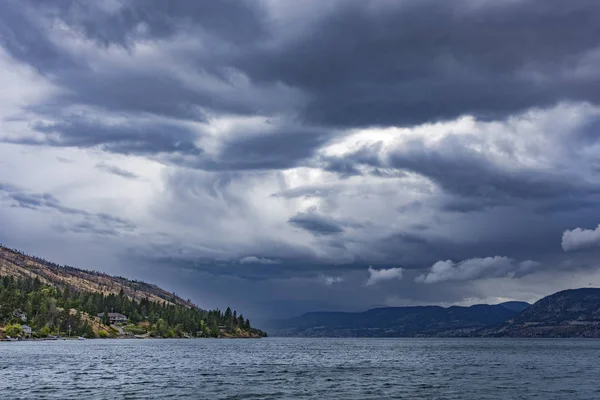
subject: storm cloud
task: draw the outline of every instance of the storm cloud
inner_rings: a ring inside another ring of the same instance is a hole
[[[0,242],[46,258],[158,283],[207,307],[249,309],[244,315],[286,314],[319,309],[360,311],[372,306],[412,304],[462,304],[486,301],[534,300],[555,290],[600,282],[597,263],[600,198],[600,4],[596,1],[526,0],[522,1],[436,0],[387,2],[354,0],[285,2],[263,1],[112,0],[93,3],[70,0],[6,0],[0,15],[0,222]]]

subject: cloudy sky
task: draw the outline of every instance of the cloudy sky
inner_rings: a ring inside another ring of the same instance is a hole
[[[255,317],[289,315],[311,310],[358,310],[380,305],[467,304],[514,299],[532,301],[560,289],[600,284],[600,42],[600,3],[595,0],[397,0],[215,1],[109,0],[98,2],[59,0],[4,0],[0,16],[0,240],[3,244],[62,263],[155,282],[206,307],[231,305]]]

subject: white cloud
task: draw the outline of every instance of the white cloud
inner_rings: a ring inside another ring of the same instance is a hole
[[[368,270],[370,275],[370,276],[366,283],[366,286],[370,286],[375,285],[381,282],[396,279],[402,279],[403,275],[403,269],[401,268],[380,269],[380,270],[373,269],[371,266]]]
[[[329,276],[322,274],[319,277],[319,281],[324,284],[328,286],[330,286],[334,284],[343,282],[344,280],[342,277],[338,276]]]
[[[239,261],[240,264],[264,264],[271,265],[280,264],[281,262],[282,261],[276,259],[262,258],[254,256],[248,256],[241,258]]]
[[[521,262],[516,262],[509,258],[501,256],[493,256],[495,257],[475,258],[456,263],[451,260],[439,261],[434,264],[427,273],[418,276],[414,281],[422,283],[434,283],[448,281],[463,281],[488,278],[501,277],[511,277],[522,276],[531,273],[542,264],[532,260],[528,260]]]
[[[562,237],[562,249],[565,251],[571,251],[588,248],[596,247],[600,247],[600,223],[594,230],[588,229],[576,228],[572,230],[565,230]]]

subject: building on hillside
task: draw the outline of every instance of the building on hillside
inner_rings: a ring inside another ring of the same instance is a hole
[[[32,335],[32,329],[30,326],[26,325],[21,325],[21,329],[22,331],[24,336],[29,337]]]
[[[220,325],[222,326],[218,326],[218,327],[220,334],[232,333],[232,329],[224,325]]]
[[[127,322],[128,318],[124,315],[119,313],[115,313],[109,312],[111,313],[107,313],[108,315],[109,321],[112,325],[113,324],[120,322]],[[103,318],[104,314],[105,313],[101,313],[97,314],[98,318]]]

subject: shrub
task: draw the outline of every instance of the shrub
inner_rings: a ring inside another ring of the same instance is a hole
[[[124,330],[128,332],[130,332],[136,335],[141,335],[146,333],[147,332],[144,328],[133,325],[129,325],[125,327],[124,326]]]
[[[98,336],[101,338],[108,338],[109,335],[108,334],[105,330],[99,330],[98,332]]]
[[[39,330],[38,335],[43,338],[48,337],[51,333],[51,331],[49,327],[48,326],[44,326]]]
[[[14,338],[22,335],[22,330],[20,324],[10,324],[6,326],[5,331],[4,331],[6,336],[9,336]]]

